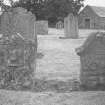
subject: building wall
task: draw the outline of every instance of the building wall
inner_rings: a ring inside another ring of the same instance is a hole
[[[103,17],[104,18],[100,18],[100,23],[99,24],[101,29],[105,29],[105,18]]]
[[[86,28],[85,23],[85,19],[90,19],[90,29],[105,29],[104,26],[105,28],[105,18],[102,18],[97,15],[88,5],[86,8],[85,6],[85,8],[79,15],[78,21],[79,25],[79,28]]]

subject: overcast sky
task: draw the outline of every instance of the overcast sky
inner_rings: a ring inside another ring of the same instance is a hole
[[[99,6],[104,6],[105,8],[105,0],[85,0],[85,5],[86,5],[89,4],[87,5]]]

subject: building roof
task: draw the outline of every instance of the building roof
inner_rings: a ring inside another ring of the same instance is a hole
[[[88,6],[100,17],[105,17],[105,7],[92,6]]]

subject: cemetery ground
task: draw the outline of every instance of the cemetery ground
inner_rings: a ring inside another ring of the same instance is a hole
[[[58,37],[64,37],[64,33],[63,30],[49,29],[49,35],[38,35],[38,52],[43,54],[41,55],[43,55],[41,59],[37,59],[37,64],[36,77],[39,78],[50,80],[54,79],[65,80],[63,81],[70,79],[77,79],[78,81],[80,70],[80,59],[78,55],[76,54],[75,49],[81,46],[89,34],[93,32],[97,32],[99,30],[80,30],[79,33],[80,38],[78,39],[62,39]]]
[[[60,39],[59,37],[63,36],[63,30],[59,30],[51,29],[49,31],[49,35],[38,35],[38,53],[40,53],[38,58],[37,61],[37,68],[35,72],[36,83],[35,92],[8,91],[4,90],[0,90],[0,104],[3,105],[104,105],[105,103],[104,98],[105,100],[105,92],[101,91],[76,91],[74,90],[78,90],[78,87],[75,88],[76,84],[72,85],[73,81],[78,84],[79,79],[80,67],[80,63],[79,56],[76,55],[75,48],[79,47],[84,41],[89,34],[94,31],[98,31],[96,30],[80,30],[80,38],[78,39]]]

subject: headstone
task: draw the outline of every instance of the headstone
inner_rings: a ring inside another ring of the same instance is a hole
[[[64,25],[62,21],[58,21],[56,24],[56,28],[59,29],[63,29]]]
[[[64,27],[65,37],[68,38],[78,38],[78,20],[77,16],[72,15],[74,14],[69,14],[66,18],[65,16],[64,23]]]
[[[27,12],[25,9],[18,7],[16,8],[14,8],[13,11],[4,12],[1,17],[0,32],[1,33],[4,35],[11,35],[19,33],[21,35],[25,38],[28,39],[35,39],[36,35],[35,34],[36,29],[35,31],[35,17],[31,12]]]
[[[5,12],[1,15],[0,34],[2,34],[2,36],[0,38],[0,88],[4,87],[5,88],[11,87],[15,89],[20,87],[21,88],[25,87],[30,88],[31,85],[33,88],[33,79],[36,68],[37,49],[37,41],[36,28],[35,17],[33,14],[22,8],[18,7],[19,8],[13,8],[12,11],[9,11]],[[6,75],[4,77],[4,74],[8,74]],[[8,83],[8,87],[7,85]]]
[[[34,39],[35,37],[35,30],[36,32],[35,27],[35,17],[31,12],[27,12],[25,9],[21,8],[17,7],[19,8],[14,9],[14,19],[13,17],[14,21],[13,19],[14,22],[15,32],[19,33],[24,37],[28,39]]]
[[[47,35],[48,33],[48,21],[42,20],[38,21],[36,21],[37,34],[42,35]]]
[[[100,32],[96,33],[93,33],[89,36],[85,42],[81,47],[76,49],[77,54],[80,56],[81,65],[80,76],[81,83],[82,85],[87,87],[90,88],[97,88],[97,86],[101,85],[105,86],[105,33],[101,33]]]

